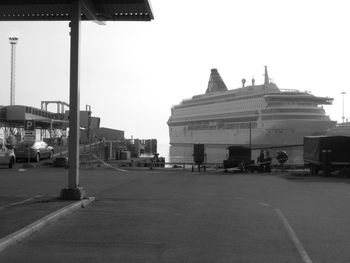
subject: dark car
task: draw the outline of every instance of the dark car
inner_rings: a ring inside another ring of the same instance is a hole
[[[45,142],[40,140],[35,140],[37,141],[22,141],[18,143],[17,144],[14,149],[16,157],[16,159],[28,159],[28,155],[31,160],[33,160],[39,163],[40,159],[47,158],[52,158],[54,153],[54,148],[50,146]]]

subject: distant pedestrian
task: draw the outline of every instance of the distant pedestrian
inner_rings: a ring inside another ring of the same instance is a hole
[[[259,164],[259,170],[260,172],[264,172],[264,165],[265,157],[263,148],[260,152],[260,154],[257,161],[257,164]]]
[[[264,157],[264,152],[263,148],[260,152],[260,154],[257,160],[257,162],[258,164],[264,162],[265,156]]]

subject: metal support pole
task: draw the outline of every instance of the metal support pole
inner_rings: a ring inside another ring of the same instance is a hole
[[[72,3],[71,24],[70,22],[71,32],[71,47],[70,70],[70,100],[69,123],[69,127],[70,131],[69,136],[69,173],[68,188],[77,188],[79,185],[79,128],[80,124],[79,107],[80,101],[79,94],[79,57],[80,35],[80,25],[81,5],[79,1],[77,1]]]
[[[250,121],[249,126],[249,142],[250,156],[250,161],[252,158],[252,124]]]
[[[69,164],[68,173],[68,189],[63,189],[60,196],[64,199],[81,199],[85,197],[85,192],[79,185],[79,146],[80,120],[79,111],[80,107],[79,88],[79,57],[80,35],[81,6],[81,1],[76,1],[72,2],[71,21],[70,25],[71,31],[70,33],[71,41],[70,75],[70,99],[69,122],[69,135],[68,160]]]

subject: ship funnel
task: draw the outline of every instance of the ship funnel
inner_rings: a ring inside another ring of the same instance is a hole
[[[220,91],[226,91],[228,90],[225,84],[217,70],[218,69],[211,69],[211,73],[207,88],[206,93],[208,93]]]
[[[242,81],[242,87],[244,88],[245,87],[246,79],[243,78]]]
[[[265,76],[264,86],[267,87],[269,83],[269,78],[267,68],[267,66],[265,66],[265,72],[264,76]]]

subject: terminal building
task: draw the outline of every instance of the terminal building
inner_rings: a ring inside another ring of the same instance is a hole
[[[64,106],[69,107],[68,103],[57,101],[51,102],[43,101],[41,109],[30,106],[18,105],[0,106],[0,135],[7,138],[10,137],[13,143],[23,140],[25,135],[25,121],[32,120],[35,124],[35,140],[45,140],[49,144],[54,146],[67,143],[69,136],[69,109],[65,110]],[[92,116],[91,108],[86,106],[86,110],[80,111],[80,143],[85,145],[101,141],[114,141],[117,151],[129,151],[131,157],[138,157],[146,154],[153,154],[157,152],[157,139],[125,139],[125,131],[104,127],[100,127],[101,118]],[[47,110],[48,103],[57,103],[57,112],[51,112]]]
[[[70,106],[63,102],[59,102],[58,113],[51,112],[47,110],[47,105],[41,109],[29,106],[21,105],[0,106],[0,134],[6,137],[14,134],[18,139],[22,139],[25,133],[24,129],[25,121],[30,120],[35,121],[36,139],[54,138],[63,136],[68,138],[69,132],[69,110],[64,111],[63,105]],[[86,143],[90,141],[103,139],[110,140],[124,140],[124,131],[104,128],[100,127],[100,118],[92,116],[91,111],[88,109],[84,111],[80,111],[80,126],[82,143]]]

